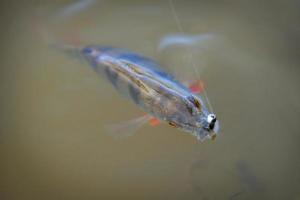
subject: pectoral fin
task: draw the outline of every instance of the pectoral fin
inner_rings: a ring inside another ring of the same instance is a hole
[[[123,122],[115,124],[110,124],[106,126],[106,131],[107,129],[108,134],[116,138],[123,138],[131,136],[135,134],[139,128],[146,124],[147,123],[152,126],[156,126],[160,124],[160,121],[157,119],[147,114],[140,117],[135,118],[128,121]]]
[[[137,118],[131,119],[131,120],[115,124],[110,124],[106,126],[107,133],[112,136],[116,138],[120,139],[134,135],[140,127],[141,127],[149,121],[152,117],[149,115],[144,115],[142,116]]]
[[[153,117],[149,119],[149,124],[152,126],[156,126],[160,124],[160,121],[156,118]]]
[[[190,91],[196,94],[198,94],[202,93],[204,89],[204,85],[203,81],[199,80],[193,80],[195,81],[190,81],[186,83],[187,87],[191,90]]]

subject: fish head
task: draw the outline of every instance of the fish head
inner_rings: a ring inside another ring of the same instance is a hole
[[[219,122],[215,114],[209,112],[206,108],[204,103],[200,97],[195,95],[192,95],[187,97],[185,102],[187,107],[190,112],[190,115],[186,115],[181,127],[184,131],[188,132],[197,137],[198,140],[203,141],[206,139],[215,139],[220,129]]]
[[[212,113],[206,114],[203,113],[199,115],[196,122],[196,127],[194,131],[194,135],[196,136],[198,140],[202,141],[208,138],[214,140],[216,137],[218,133],[220,128],[219,123],[215,114]]]

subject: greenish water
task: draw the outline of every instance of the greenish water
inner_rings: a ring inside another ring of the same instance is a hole
[[[109,123],[129,120],[142,114],[135,106],[122,98],[87,66],[49,47],[34,30],[32,21],[38,16],[49,16],[59,9],[69,5],[72,1],[45,1],[3,2],[1,8],[1,85],[0,174],[0,199],[187,199],[289,199],[300,200],[299,122],[300,106],[299,34],[299,3],[295,1],[232,1],[225,3],[214,1],[177,1],[174,4],[183,29],[188,34],[215,33],[223,36],[228,41],[218,45],[206,55],[204,64],[195,56],[196,66],[206,66],[201,71],[201,77],[206,84],[208,95],[221,124],[221,132],[215,141],[197,142],[195,138],[166,125],[155,127],[144,126],[134,136],[121,140],[116,140],[105,133],[103,126]],[[112,45],[133,50],[158,60],[162,59],[157,50],[160,39],[165,35],[178,32],[168,1],[100,1],[68,20],[62,21],[56,28],[62,34],[69,36],[78,31],[83,43]],[[164,63],[177,65],[174,60],[164,59]],[[190,61],[180,60],[182,64],[191,65]]]

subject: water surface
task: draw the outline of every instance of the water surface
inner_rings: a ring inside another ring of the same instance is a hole
[[[121,140],[116,140],[105,133],[103,126],[109,123],[128,120],[142,114],[135,106],[118,95],[111,86],[102,80],[87,66],[49,47],[33,29],[32,20],[39,16],[49,17],[53,13],[71,3],[73,1],[8,1],[1,4],[1,34],[1,95],[0,172],[0,199],[7,199],[207,199],[300,199],[299,148],[300,81],[299,76],[299,4],[295,1],[232,1],[225,3],[214,1],[185,1],[177,0],[174,4],[183,29],[188,34],[216,33],[227,39],[225,43],[216,45],[205,55],[195,53],[194,59],[201,72],[201,77],[206,84],[208,94],[221,125],[221,132],[215,141],[197,142],[195,138],[166,125],[155,127],[145,126],[134,136]],[[78,32],[82,43],[111,45],[136,51],[170,66],[181,65],[189,71],[190,60],[181,59],[179,51],[171,51],[176,55],[162,56],[157,50],[160,39],[165,35],[179,32],[167,1],[100,1],[68,20],[63,20],[55,28],[60,34],[75,38]]]

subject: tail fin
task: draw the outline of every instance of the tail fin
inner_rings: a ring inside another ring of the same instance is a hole
[[[68,34],[63,34],[66,36],[57,36],[54,31],[51,30],[50,26],[47,26],[47,23],[45,22],[40,18],[37,19],[39,20],[34,20],[33,26],[33,31],[36,36],[46,45],[52,49],[53,49],[73,58],[76,58],[83,62],[83,57],[81,53],[81,50],[83,46],[81,43],[80,37],[76,35],[78,34],[74,30],[73,32]]]
[[[83,59],[83,57],[81,51],[81,47],[77,47],[72,45],[67,44],[53,43],[48,45],[50,46],[50,47],[56,50],[61,52],[70,57],[79,59],[81,62]]]
[[[82,38],[78,35],[78,30],[73,30],[76,28],[70,28],[65,31],[58,30],[58,28],[61,24],[61,23],[66,21],[76,14],[80,11],[89,6],[93,3],[95,3],[95,0],[89,0],[85,1],[81,0],[78,0],[69,5],[66,6],[54,13],[46,17],[41,14],[36,14],[34,18],[31,21],[32,29],[35,35],[44,43],[50,47],[66,54],[73,57],[81,57],[81,48],[83,47],[82,42]]]

